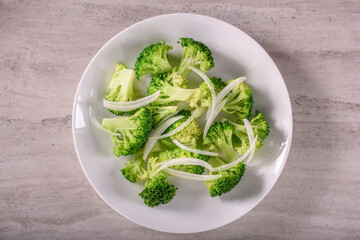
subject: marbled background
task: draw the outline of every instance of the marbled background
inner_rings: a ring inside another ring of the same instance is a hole
[[[127,0],[65,1],[61,0],[25,1],[0,0],[0,217],[0,239],[343,239],[360,239],[360,10],[360,0],[337,1],[265,1],[205,1],[181,0],[155,1]],[[294,112],[294,133],[292,149],[282,175],[272,191],[257,207],[242,218],[224,227],[207,232],[187,235],[168,234],[146,229],[127,220],[109,208],[94,191],[83,174],[75,153],[71,131],[71,115],[73,98],[82,73],[93,56],[103,44],[124,28],[149,17],[172,12],[190,12],[212,16],[233,24],[249,34],[266,49],[280,69],[288,87]]]

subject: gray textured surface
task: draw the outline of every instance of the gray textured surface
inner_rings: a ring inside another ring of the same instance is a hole
[[[151,4],[146,1],[60,1],[4,1],[0,2],[0,229],[0,239],[360,239],[360,6],[359,0],[334,1],[227,1],[223,5],[212,1],[156,1]],[[212,16],[226,21],[245,31],[262,45],[273,58],[283,75],[290,93],[294,114],[294,131],[293,146],[283,173],[273,190],[255,209],[242,218],[220,229],[192,235],[174,235],[148,230],[125,219],[112,210],[100,199],[87,181],[76,158],[71,135],[71,113],[74,94],[81,75],[92,57],[105,42],[124,28],[146,18],[172,12],[192,12]]]

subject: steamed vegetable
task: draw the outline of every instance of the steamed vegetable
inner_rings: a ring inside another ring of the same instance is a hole
[[[145,48],[140,54],[136,61],[135,66],[136,77],[139,79],[144,75],[149,74],[153,75],[167,72],[171,70],[172,68],[168,61],[167,55],[168,51],[172,49],[172,46],[168,45],[164,41],[152,44]]]
[[[151,106],[170,106],[182,101],[185,102],[189,101],[192,95],[196,89],[186,89],[186,83],[187,81],[178,74],[179,73],[173,72],[175,73],[166,73],[157,75],[153,77],[148,87],[148,96],[160,90],[160,94],[159,98],[152,102]]]
[[[145,205],[152,207],[167,203],[171,201],[175,195],[176,189],[175,185],[170,184],[166,175],[163,171],[156,172],[156,165],[158,162],[158,157],[153,157],[148,160],[148,179],[146,180],[145,187],[139,195],[143,200]]]
[[[211,50],[203,43],[195,40],[191,38],[180,38],[179,42],[183,49],[183,55],[180,64],[174,70],[179,73],[184,78],[188,76],[191,71],[188,67],[192,67],[199,68],[203,72],[205,72],[213,67],[214,67],[214,62]]]
[[[128,68],[122,64],[118,64],[103,99],[103,106],[121,117],[103,118],[101,125],[95,116],[91,116],[91,121],[100,129],[109,134],[113,144],[113,152],[116,157],[132,155],[129,159],[125,161],[121,172],[125,180],[144,186],[139,195],[146,206],[153,207],[169,203],[175,196],[177,187],[172,184],[170,178],[177,177],[204,182],[211,197],[219,197],[234,189],[240,182],[245,172],[246,166],[250,164],[255,152],[260,149],[269,134],[270,128],[264,114],[257,110],[252,118],[251,113],[254,101],[250,86],[244,82],[247,78],[241,77],[224,82],[218,77],[208,77],[205,73],[215,66],[211,50],[203,43],[190,38],[180,38],[179,42],[184,50],[180,61],[176,67],[172,67],[168,60],[168,53],[173,47],[163,42],[151,44],[143,49],[136,61],[134,70]],[[134,89],[134,80],[136,76],[141,86],[147,87],[147,96],[143,97]],[[151,78],[149,85],[139,78],[148,74]],[[192,82],[190,72],[196,74],[200,82]],[[188,85],[195,86],[188,89]],[[223,120],[219,122],[221,116]]]
[[[105,94],[104,99],[109,101],[116,102],[126,102],[135,100],[137,97],[137,93],[134,92],[133,85],[133,81],[135,77],[135,71],[127,68],[125,64],[117,64],[116,69],[109,84],[107,92]],[[117,115],[122,115],[125,113],[121,111],[117,111],[110,109],[108,109],[112,112]]]
[[[102,122],[102,127],[113,133],[121,133],[122,137],[114,135],[110,135],[111,138],[114,145],[113,150],[114,154],[118,157],[121,155],[130,155],[135,153],[142,148],[145,143],[147,139],[148,135],[152,128],[152,122],[151,113],[148,108],[143,107],[136,111],[133,115],[124,117],[112,118],[104,118]]]

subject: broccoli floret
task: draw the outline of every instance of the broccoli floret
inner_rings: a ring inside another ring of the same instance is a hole
[[[212,97],[211,92],[206,82],[204,82],[200,84],[200,86],[194,92],[189,101],[189,106],[193,108],[201,107],[205,107],[207,108],[211,106]],[[217,94],[225,87],[226,87],[226,83],[224,82],[219,78],[215,77],[211,77],[210,79],[214,87],[215,91],[216,95]]]
[[[159,124],[159,122],[170,114],[174,113],[177,109],[177,106],[162,106],[164,107],[158,106],[159,107],[153,106],[155,107],[151,107],[152,117],[153,123],[153,127],[154,127]]]
[[[186,89],[185,85],[186,81],[179,75],[175,72],[173,73],[166,73],[157,75],[153,77],[149,85],[147,90],[147,94],[150,95],[160,90],[160,96],[156,100],[151,103],[151,106],[162,106],[172,104],[181,101],[187,102],[191,97],[191,96],[196,89]]]
[[[143,190],[139,195],[143,200],[146,205],[152,207],[157,206],[161,204],[165,204],[171,201],[175,195],[175,193],[177,188],[173,185],[169,183],[167,177],[163,171],[156,172],[156,168],[155,166],[158,162],[158,157],[153,157],[148,160],[148,178],[145,184],[145,188]]]
[[[129,181],[133,183],[137,182],[137,181],[146,179],[147,175],[147,171],[146,169],[145,162],[143,158],[144,149],[141,149],[133,155],[131,160],[125,163],[125,164],[124,168],[120,169],[124,177]]]
[[[234,147],[237,152],[242,155],[246,153],[246,152],[250,147],[250,143],[248,137],[239,131],[235,131],[234,134],[235,134],[234,139]],[[259,150],[262,146],[262,143],[261,139],[258,138],[255,143],[255,151]]]
[[[214,76],[210,78],[210,80],[214,87],[214,89],[216,93],[217,94],[226,87],[227,84],[220,79],[222,78],[218,78]],[[209,90],[210,92],[210,89]]]
[[[263,140],[268,136],[270,131],[270,127],[268,122],[263,114],[258,110],[256,110],[254,116],[250,122],[251,125],[255,136],[257,135]]]
[[[209,160],[209,156],[204,155],[191,152],[184,150],[180,148],[176,148],[172,150],[167,150],[160,153],[159,156],[159,160],[160,162],[165,161],[170,159],[183,158],[197,158],[199,159],[207,162]],[[172,168],[182,171],[201,175],[204,171],[204,167],[197,165],[181,165],[177,166],[173,166]]]
[[[208,188],[211,197],[221,196],[221,195],[226,193],[232,190],[240,181],[245,171],[246,167],[245,163],[240,162],[240,163],[233,167],[229,169],[218,172],[211,172],[210,175],[221,174],[222,176],[223,177],[214,180],[208,181],[204,182]]]
[[[194,120],[190,122],[187,126],[178,132],[174,134],[169,137],[171,140],[177,140],[181,143],[193,148],[196,147],[198,139],[200,139],[202,134],[202,132],[197,121],[194,118]],[[178,120],[171,125],[165,130],[164,134],[165,134],[175,129],[181,125],[191,116],[191,112],[188,110],[181,110],[175,115],[178,116],[183,116],[185,117],[179,120]]]
[[[227,98],[228,99],[225,105],[222,110],[224,112],[232,114],[235,114],[239,120],[240,121],[241,121],[246,118],[249,118],[252,108],[254,102],[253,99],[251,89],[246,83],[242,82],[237,85],[228,93]],[[229,83],[233,81],[234,80],[231,80],[226,83]]]
[[[263,114],[260,111],[256,110],[255,115],[250,122],[251,125],[255,136],[258,135],[257,141],[255,143],[255,149],[256,151],[260,149],[262,147],[263,141],[268,135],[269,133],[269,125]],[[237,139],[235,144],[234,145],[236,150],[239,154],[243,154],[250,148],[250,144],[245,126],[243,124],[239,124],[233,123],[234,127],[234,135],[235,135]]]
[[[133,81],[135,77],[135,73],[133,69],[129,69],[123,64],[117,64],[116,69],[109,84],[107,92],[105,94],[104,98],[109,101],[118,102],[126,102],[136,100],[137,95],[134,91],[133,86]],[[127,112],[122,112],[109,109],[109,111],[117,115],[122,115]],[[133,114],[137,110],[126,113]]]
[[[180,63],[175,69],[181,76],[185,78],[192,71],[187,67],[191,66],[193,67],[200,68],[204,72],[214,67],[214,60],[212,56],[211,50],[204,44],[191,38],[180,38],[179,42],[183,48],[183,55]]]
[[[163,42],[159,42],[148,46],[141,52],[135,64],[135,70],[137,79],[146,74],[150,74],[153,75],[167,72],[171,70],[172,68],[168,61],[167,55],[168,51],[174,47],[166,44],[163,40]]]
[[[232,123],[228,121],[223,121],[225,122],[216,122],[212,124],[203,142],[204,145],[209,145],[209,149],[214,149],[222,153],[225,157],[228,163],[234,160],[236,156],[236,152],[233,147],[233,125]]]
[[[104,118],[102,122],[102,126],[106,129],[113,133],[119,133],[123,136],[114,135],[110,134],[112,141],[114,145],[113,150],[114,154],[118,157],[121,155],[129,155],[133,154],[139,150],[145,143],[147,139],[148,135],[152,128],[152,119],[150,110],[145,107],[141,107],[136,113],[132,115],[127,117],[109,118]]]

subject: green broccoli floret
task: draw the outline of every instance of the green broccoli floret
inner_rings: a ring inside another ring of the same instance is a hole
[[[211,105],[212,101],[212,97],[211,92],[206,82],[204,82],[200,84],[200,86],[194,92],[189,101],[189,106],[193,108],[204,107],[209,108]],[[216,95],[217,94],[225,87],[226,87],[226,83],[224,82],[219,78],[215,77],[211,77],[210,79],[214,87],[215,91]]]
[[[177,140],[181,143],[193,148],[197,146],[197,141],[201,138],[202,132],[197,121],[194,118],[194,120],[190,122],[187,126],[178,132],[169,137],[172,140]],[[175,129],[181,125],[191,116],[191,112],[188,110],[181,110],[175,115],[178,116],[183,116],[185,117],[175,122],[166,129],[164,133],[165,134]]]
[[[188,67],[190,66],[194,67],[199,68],[204,72],[214,67],[214,60],[212,56],[211,50],[204,44],[191,38],[180,38],[179,42],[183,48],[183,55],[180,63],[175,70],[184,78],[188,76],[191,71]]]
[[[121,155],[129,155],[133,154],[142,148],[145,143],[152,128],[152,121],[151,112],[147,107],[142,107],[134,114],[130,116],[125,117],[111,118],[104,118],[102,122],[102,126],[106,129],[113,133],[119,133],[123,136],[119,136],[110,134],[112,141],[114,145],[113,150],[114,154],[118,157]]]
[[[222,177],[214,180],[204,182],[208,188],[211,197],[221,196],[221,195],[226,193],[232,190],[240,181],[246,169],[246,165],[244,163],[240,162],[240,163],[233,167],[229,169],[218,172],[211,172],[210,175],[217,175],[221,173]]]
[[[268,136],[270,131],[270,127],[268,122],[263,114],[258,110],[256,110],[255,113],[254,117],[251,119],[250,123],[254,132],[255,137],[257,135],[259,136],[261,140],[263,140]]]
[[[152,207],[157,206],[161,204],[165,204],[171,201],[175,195],[176,189],[177,189],[174,185],[170,184],[164,172],[160,171],[156,173],[156,169],[155,165],[159,162],[157,157],[153,157],[148,160],[148,178],[145,184],[145,188],[143,190],[139,195],[143,200],[146,205]]]
[[[174,148],[176,149],[168,150],[164,151],[159,154],[159,160],[160,162],[165,161],[170,159],[183,158],[196,158],[207,162],[209,160],[209,156],[204,155],[191,152],[184,150],[180,148]],[[173,166],[172,168],[182,171],[201,175],[204,171],[204,167],[197,165],[181,165],[177,166]]]
[[[127,68],[125,64],[117,64],[115,72],[109,84],[107,92],[105,94],[104,98],[109,101],[118,102],[124,102],[133,101],[137,99],[137,95],[134,91],[133,86],[133,81],[135,77],[135,71]],[[117,115],[122,115],[127,112],[122,112],[109,109],[109,111]],[[137,110],[126,113],[133,114]]]
[[[196,89],[186,89],[185,85],[186,81],[179,75],[175,72],[173,73],[166,73],[157,75],[153,77],[149,85],[147,90],[147,94],[150,95],[160,90],[160,96],[156,100],[151,103],[151,106],[162,106],[172,104],[181,101],[187,102],[191,97],[191,96]]]
[[[141,52],[135,64],[135,70],[137,79],[146,74],[150,74],[153,75],[167,72],[171,70],[172,68],[168,61],[167,55],[168,51],[174,47],[166,44],[163,40],[163,42],[159,42],[148,46]]]
[[[158,106],[153,106],[155,107],[151,107],[152,117],[153,123],[153,127],[154,127],[159,124],[159,122],[170,114],[174,113],[177,109],[177,106],[162,106],[164,107]]]
[[[216,122],[212,124],[203,142],[204,145],[209,145],[209,149],[214,149],[223,154],[228,162],[230,162],[234,160],[237,154],[233,147],[233,125],[232,123],[228,121],[223,121],[225,122]]]
[[[256,151],[260,149],[262,147],[263,141],[268,135],[269,133],[269,125],[263,114],[260,111],[256,110],[255,115],[250,122],[251,125],[255,136],[258,135],[257,141],[256,141],[255,145],[255,149]],[[233,123],[234,127],[234,134],[237,138],[234,144],[236,150],[239,154],[243,154],[250,148],[250,144],[245,126],[243,124],[239,124]]]
[[[228,99],[225,105],[222,109],[222,111],[227,113],[234,114],[236,115],[239,120],[240,121],[241,121],[246,118],[249,118],[252,108],[254,102],[253,99],[251,89],[246,83],[242,82],[237,85],[228,93],[227,98]],[[228,84],[234,80],[231,80],[227,82]]]
[[[137,182],[137,181],[146,179],[147,175],[147,171],[146,169],[145,162],[143,159],[144,148],[135,153],[130,161],[126,162],[124,168],[120,169],[124,177],[129,181],[133,183]]]

